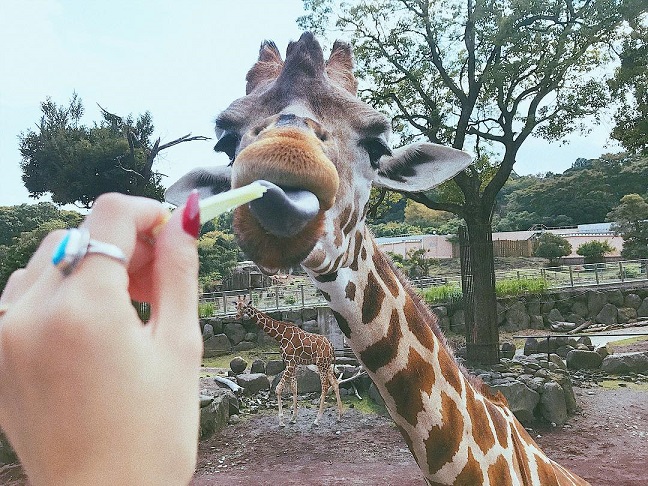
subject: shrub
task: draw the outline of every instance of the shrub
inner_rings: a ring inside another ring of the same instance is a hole
[[[212,317],[214,314],[214,304],[210,302],[206,302],[204,303],[199,303],[198,306],[198,314],[200,318]]]
[[[613,252],[614,250],[607,241],[589,241],[591,242],[584,243],[579,246],[576,253],[583,256],[585,260],[585,263],[596,263],[603,262],[605,254],[608,253]]]
[[[430,287],[421,291],[421,294],[425,302],[432,304],[437,303],[448,303],[455,302],[461,299],[463,296],[461,288],[454,284],[445,284],[443,285]]]
[[[534,256],[549,259],[549,265],[555,265],[560,257],[569,255],[572,249],[571,244],[564,238],[545,231],[538,239],[538,246],[534,252]]]
[[[527,293],[538,294],[545,292],[548,287],[548,282],[542,278],[525,278],[521,279],[505,279],[497,281],[495,285],[496,289],[496,296],[501,297],[514,296]]]

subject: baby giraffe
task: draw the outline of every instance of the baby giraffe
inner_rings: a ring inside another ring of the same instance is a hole
[[[334,373],[333,363],[334,359],[334,349],[330,341],[324,336],[304,331],[294,324],[276,320],[254,308],[250,300],[248,303],[244,297],[239,296],[237,303],[237,319],[250,318],[267,334],[279,343],[282,357],[286,366],[284,373],[276,388],[279,413],[279,426],[284,427],[282,404],[282,392],[286,381],[290,380],[291,389],[293,394],[293,411],[290,423],[295,423],[297,415],[297,389],[296,366],[314,364],[318,367],[321,383],[321,394],[319,408],[314,424],[318,425],[323,413],[326,395],[330,385],[335,392],[338,406],[338,421],[342,415],[342,406],[338,383]]]

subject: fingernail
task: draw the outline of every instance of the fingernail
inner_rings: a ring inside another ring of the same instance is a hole
[[[182,217],[182,226],[184,231],[188,234],[197,239],[200,233],[201,226],[200,221],[199,194],[197,190],[193,190],[189,196],[186,202]]]

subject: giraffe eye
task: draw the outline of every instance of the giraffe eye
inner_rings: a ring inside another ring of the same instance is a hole
[[[229,131],[225,131],[214,147],[215,152],[222,152],[226,154],[229,158],[231,163],[235,161],[236,150],[240,142],[241,138],[237,133]]]
[[[366,138],[360,141],[360,145],[366,150],[369,156],[371,166],[377,169],[380,158],[385,155],[391,155],[392,153],[391,149],[387,145],[383,139],[375,137],[370,138]]]

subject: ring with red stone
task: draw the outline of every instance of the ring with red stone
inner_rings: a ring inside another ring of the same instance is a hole
[[[66,276],[70,274],[79,263],[87,254],[91,253],[103,255],[116,260],[122,263],[126,263],[126,258],[122,250],[115,245],[91,239],[88,229],[83,228],[73,228],[68,230],[65,236],[61,241],[52,256],[52,263]]]

